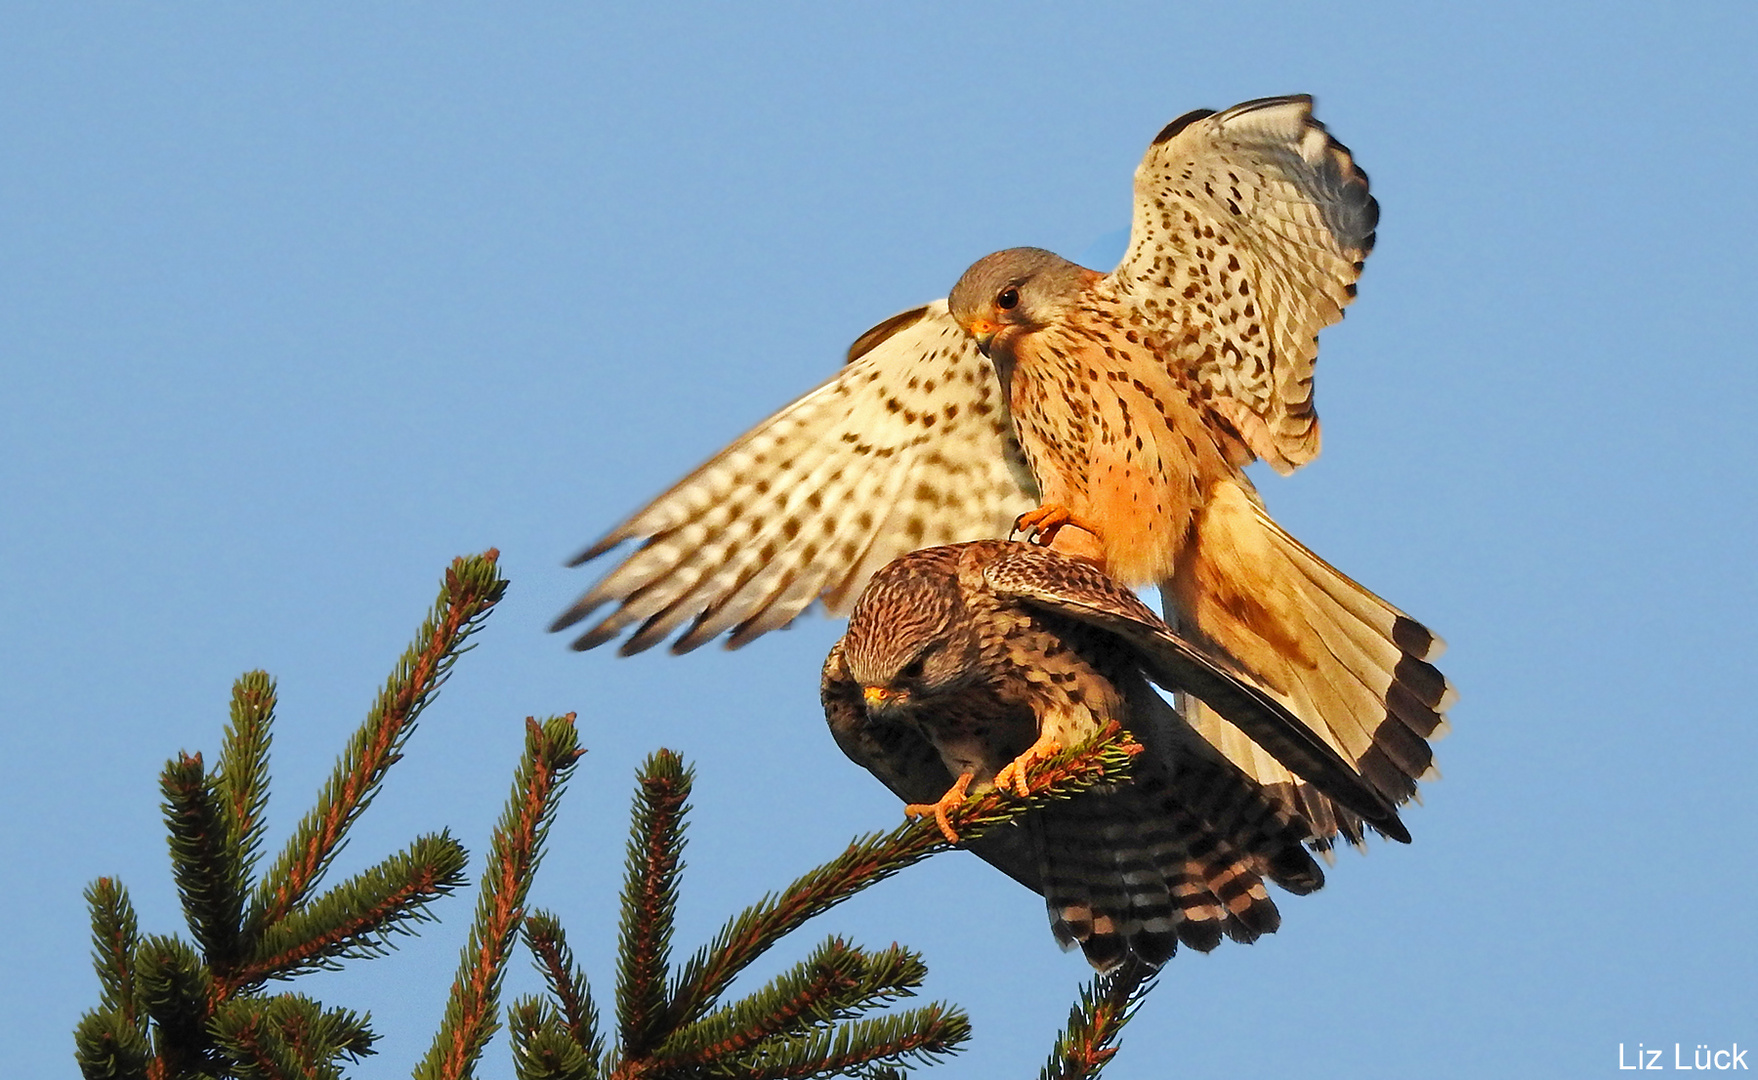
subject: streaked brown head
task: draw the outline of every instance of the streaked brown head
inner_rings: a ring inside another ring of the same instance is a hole
[[[908,554],[876,572],[854,607],[841,647],[848,672],[862,687],[867,708],[880,712],[911,707],[966,688],[978,678],[976,629],[968,615],[958,586],[958,548],[930,548]]]

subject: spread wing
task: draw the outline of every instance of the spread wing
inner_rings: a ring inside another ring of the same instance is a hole
[[[1311,395],[1318,331],[1340,319],[1373,243],[1379,210],[1364,172],[1311,114],[1311,98],[1305,95],[1248,101],[1217,114],[1203,109],[1178,118],[1159,134],[1136,172],[1134,212],[1129,250],[1114,274],[1119,287],[1163,333],[1166,350],[1212,392],[1212,405],[1257,455],[1285,474],[1318,454],[1321,437]]]
[[[1087,564],[1032,545],[1019,544],[984,567],[984,578],[997,593],[1098,627],[1116,636],[1137,654],[1143,672],[1163,687],[1201,700],[1215,717],[1225,717],[1252,745],[1252,749],[1280,766],[1284,777],[1293,773],[1389,837],[1408,843],[1409,835],[1393,808],[1331,744],[1305,725],[1273,693],[1228,662],[1179,636],[1133,594]],[[1237,764],[1236,747],[1216,746]],[[1329,836],[1319,830],[1327,821],[1314,821],[1316,835]]]
[[[557,631],[587,619],[607,604],[614,607],[575,641],[575,649],[593,648],[636,626],[621,650],[625,655],[648,649],[684,626],[672,651],[687,652],[728,631],[732,648],[788,623],[815,599],[842,615],[874,571],[907,551],[931,545],[1007,535],[1015,518],[1036,505],[1037,497],[990,364],[951,317],[943,300],[894,317],[862,335],[850,349],[849,362],[835,377],[758,425],[578,556],[575,565],[597,558],[628,539],[643,541],[551,625]]]

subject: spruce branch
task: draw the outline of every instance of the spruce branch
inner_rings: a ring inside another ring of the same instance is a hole
[[[676,1028],[702,1017],[737,974],[780,939],[807,920],[929,856],[952,847],[931,819],[906,823],[888,833],[858,838],[836,859],[802,876],[780,894],[769,894],[726,924],[714,940],[691,958],[673,985],[668,1026]],[[1033,767],[1028,774],[1033,794],[1025,799],[994,790],[966,801],[949,816],[962,839],[969,840],[1051,801],[1069,798],[1101,782],[1114,782],[1126,776],[1131,757],[1141,749],[1114,722],[1090,739]]]
[[[259,670],[246,673],[233,684],[229,721],[224,734],[220,760],[212,779],[231,841],[238,849],[237,860],[246,883],[254,872],[260,856],[268,795],[269,761],[273,716],[277,698],[275,682],[267,673]]]
[[[499,991],[507,957],[523,916],[523,907],[562,788],[581,755],[572,713],[539,724],[528,718],[525,753],[506,809],[496,828],[482,882],[475,920],[453,985],[444,1020],[428,1054],[414,1074],[420,1080],[458,1080],[473,1075],[473,1067],[498,1025]]]
[[[1103,1068],[1117,1052],[1117,1040],[1122,1028],[1135,1014],[1144,998],[1155,986],[1154,971],[1132,956],[1110,974],[1098,976],[1082,991],[1080,1000],[1071,1011],[1068,1026],[1058,1037],[1039,1080],[1090,1080],[1099,1076]]]
[[[232,1073],[243,1080],[277,1080],[295,1078],[318,1080],[342,1080],[338,1060],[345,1057],[353,1062],[373,1053],[374,1036],[368,1028],[364,1017],[346,1009],[329,1009],[302,995],[288,993],[265,998],[237,999],[219,1008],[212,1024],[216,1040],[227,1051],[234,1063]]]
[[[237,844],[233,840],[222,804],[206,775],[201,755],[181,754],[165,766],[161,779],[173,874],[188,925],[209,969],[223,978],[236,966],[242,950],[241,923],[248,882]]]
[[[600,1018],[584,973],[577,964],[558,919],[551,913],[540,911],[531,914],[525,921],[524,938],[539,970],[556,1002],[560,1018],[568,1036],[594,1064],[602,1059],[605,1047],[599,1026]]]
[[[91,912],[93,961],[101,986],[101,1008],[116,1012],[124,1022],[133,1025],[141,1022],[135,977],[134,954],[138,944],[138,919],[126,889],[114,879],[100,878],[85,890],[85,897]]]
[[[419,837],[412,845],[296,910],[261,935],[253,955],[233,975],[232,986],[250,986],[271,978],[284,979],[315,970],[337,968],[345,959],[366,959],[382,955],[394,948],[393,935],[414,933],[412,925],[434,919],[427,906],[466,884],[467,851],[453,837],[444,833]]]
[[[599,1056],[588,1052],[565,1024],[565,1019],[551,1006],[534,996],[517,1000],[508,1010],[508,1022],[517,1080],[596,1080],[600,1077]]]
[[[146,1015],[137,985],[135,954],[139,944],[138,920],[126,889],[113,879],[100,878],[84,891],[91,914],[93,962],[101,987],[100,1007],[84,1014],[75,1029],[75,1057],[83,1075],[94,1080],[144,1080],[151,1053]]]
[[[154,934],[142,940],[136,950],[135,968],[142,1005],[155,1030],[152,1042],[155,1060],[148,1065],[148,1076],[172,1078],[192,1074],[203,1075],[213,1071],[212,1041],[206,1028],[214,987],[210,972],[190,946],[175,938]]]
[[[726,1058],[707,1074],[767,1080],[871,1073],[873,1065],[897,1068],[910,1060],[930,1064],[957,1051],[970,1037],[970,1024],[963,1013],[938,1002],[921,1008],[841,1025],[833,1030],[818,1030],[797,1039],[765,1043],[761,1048]]]
[[[101,878],[87,890],[102,1005],[83,1016],[75,1031],[75,1055],[85,1076],[149,1080],[206,1080],[221,1077],[340,1077],[340,1061],[372,1052],[366,1017],[294,994],[263,996],[260,983],[386,952],[391,937],[430,917],[426,905],[461,885],[468,856],[450,835],[431,835],[313,900],[315,887],[413,731],[414,722],[505,588],[492,552],[452,562],[435,608],[280,860],[252,894],[250,877],[261,847],[268,793],[268,757],[275,700],[274,682],[263,672],[248,672],[235,683],[222,752],[212,773],[197,754],[182,754],[167,765],[161,781],[174,875],[195,945],[168,936],[139,937],[135,913],[121,885]],[[518,801],[502,824],[484,891],[494,895],[492,917],[479,918],[474,943],[479,960],[509,948],[560,779],[578,755],[571,723],[554,720],[548,728],[532,727]],[[477,1045],[494,1030],[496,974],[477,964]]]
[[[75,1056],[85,1076],[135,1080],[206,1080],[219,1077],[340,1079],[342,1064],[373,1052],[367,1017],[292,993],[264,995],[262,983],[381,954],[431,916],[427,905],[463,885],[467,853],[448,833],[430,835],[321,895],[317,889],[351,829],[404,749],[417,719],[506,588],[492,552],[453,562],[435,607],[286,848],[252,890],[264,830],[276,685],[261,671],[237,680],[222,752],[210,773],[199,755],[185,754],[168,764],[162,780],[174,875],[196,946],[161,935],[141,939],[127,892],[106,878],[87,889],[102,1004],[81,1018],[75,1033]],[[670,958],[693,773],[675,753],[658,750],[641,769],[626,869],[616,993],[619,1047],[608,1053],[591,992],[555,916],[523,909],[561,793],[581,753],[571,715],[527,724],[525,754],[492,841],[472,926],[440,1030],[415,1075],[423,1080],[464,1080],[499,1025],[499,998],[508,952],[521,928],[552,998],[516,1001],[506,1015],[519,1080],[656,1080],[714,1076],[760,1078],[851,1076],[900,1080],[905,1066],[937,1060],[958,1050],[971,1034],[964,1013],[942,1002],[877,1016],[869,1014],[915,994],[926,977],[920,956],[897,945],[871,953],[833,936],[792,968],[738,1002],[720,1002],[734,979],[785,934],[874,883],[950,846],[936,824],[924,820],[855,840],[841,855],[737,915],[678,971]],[[968,800],[950,814],[953,827],[967,840],[1054,800],[1124,777],[1136,746],[1115,728],[1030,770],[1030,798],[994,792]],[[1096,983],[1082,997],[1044,1075],[1059,1080],[1093,1076],[1114,1054],[1117,1034],[1147,992],[1149,971],[1131,968]]]
[[[418,716],[448,676],[453,664],[503,595],[507,584],[497,569],[498,552],[492,549],[480,556],[456,558],[448,569],[436,605],[384,688],[320,794],[318,804],[297,827],[284,850],[259,884],[251,908],[250,929],[260,931],[283,919],[307,898],[337,853],[343,835],[371,801],[413,730]]]
[[[660,1043],[665,1032],[676,1026],[668,1023],[665,984],[668,969],[684,843],[684,821],[694,774],[674,752],[661,749],[650,756],[639,770],[632,831],[628,846],[620,928],[616,1004],[622,1054],[630,1058],[644,1057]]]
[[[903,997],[911,996],[926,978],[926,968],[918,954],[894,945],[873,956],[835,936],[820,944],[810,957],[745,999],[715,1012],[672,1035],[655,1055],[655,1075],[687,1075],[706,1066],[741,1055],[770,1040],[804,1036]]]
[[[152,1051],[145,1033],[115,1010],[97,1009],[84,1014],[74,1030],[75,1058],[83,1076],[90,1080],[145,1080]]]

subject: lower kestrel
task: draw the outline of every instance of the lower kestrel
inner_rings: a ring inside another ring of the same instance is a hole
[[[1008,535],[1016,523],[1130,586],[1160,585],[1169,622],[1206,649],[1224,655],[1280,696],[1308,730],[1352,764],[1386,802],[1403,803],[1433,764],[1427,740],[1441,733],[1454,692],[1431,664],[1443,646],[1435,635],[1313,554],[1271,520],[1243,468],[1257,458],[1286,473],[1313,459],[1320,447],[1312,390],[1318,331],[1340,319],[1373,243],[1380,210],[1350,152],[1312,117],[1310,98],[1298,95],[1185,114],[1158,134],[1137,170],[1130,244],[1121,265],[1106,275],[1036,249],[1009,249],[974,263],[946,299],[897,315],[857,338],[839,375],[764,422],[605,536],[575,561],[588,561],[633,538],[644,541],[554,623],[559,630],[614,605],[574,643],[588,649],[632,629],[621,650],[640,652],[677,633],[673,651],[689,651],[726,632],[735,646],[787,623],[816,599],[840,615],[875,571],[902,553],[925,546]],[[1305,807],[1322,831],[1360,840],[1354,819],[1198,700],[1187,703],[1189,720],[1246,771]]]
[[[1261,749],[1387,835],[1409,840],[1393,806],[1251,677],[1179,637],[1133,595],[1085,562],[1025,543],[981,541],[908,553],[873,576],[824,667],[821,697],[838,746],[920,813],[943,811],[972,793],[1024,784],[1023,763],[1119,723],[1142,745],[1128,780],[1041,807],[1017,825],[991,831],[970,842],[973,850],[1045,897],[1055,934],[1065,946],[1078,943],[1096,968],[1109,969],[1130,953],[1157,967],[1182,943],[1206,952],[1226,936],[1245,942],[1277,928],[1280,916],[1263,883],[1269,880],[1299,895],[1320,887],[1324,876],[1304,846],[1330,839],[1295,807],[1265,789],[1201,736],[1149,683],[1202,699]]]

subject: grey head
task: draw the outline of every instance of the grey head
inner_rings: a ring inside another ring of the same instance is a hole
[[[930,703],[941,696],[957,693],[980,680],[978,634],[962,599],[958,578],[958,548],[931,548],[907,554],[876,572],[855,605],[842,644],[844,662],[851,677],[861,684],[868,708],[882,712]]]
[[[1014,336],[1041,328],[1069,307],[1083,288],[1100,275],[1044,249],[1024,247],[998,251],[977,261],[963,274],[951,292],[948,303],[953,318],[973,337],[986,355],[994,348],[1009,352]]]

